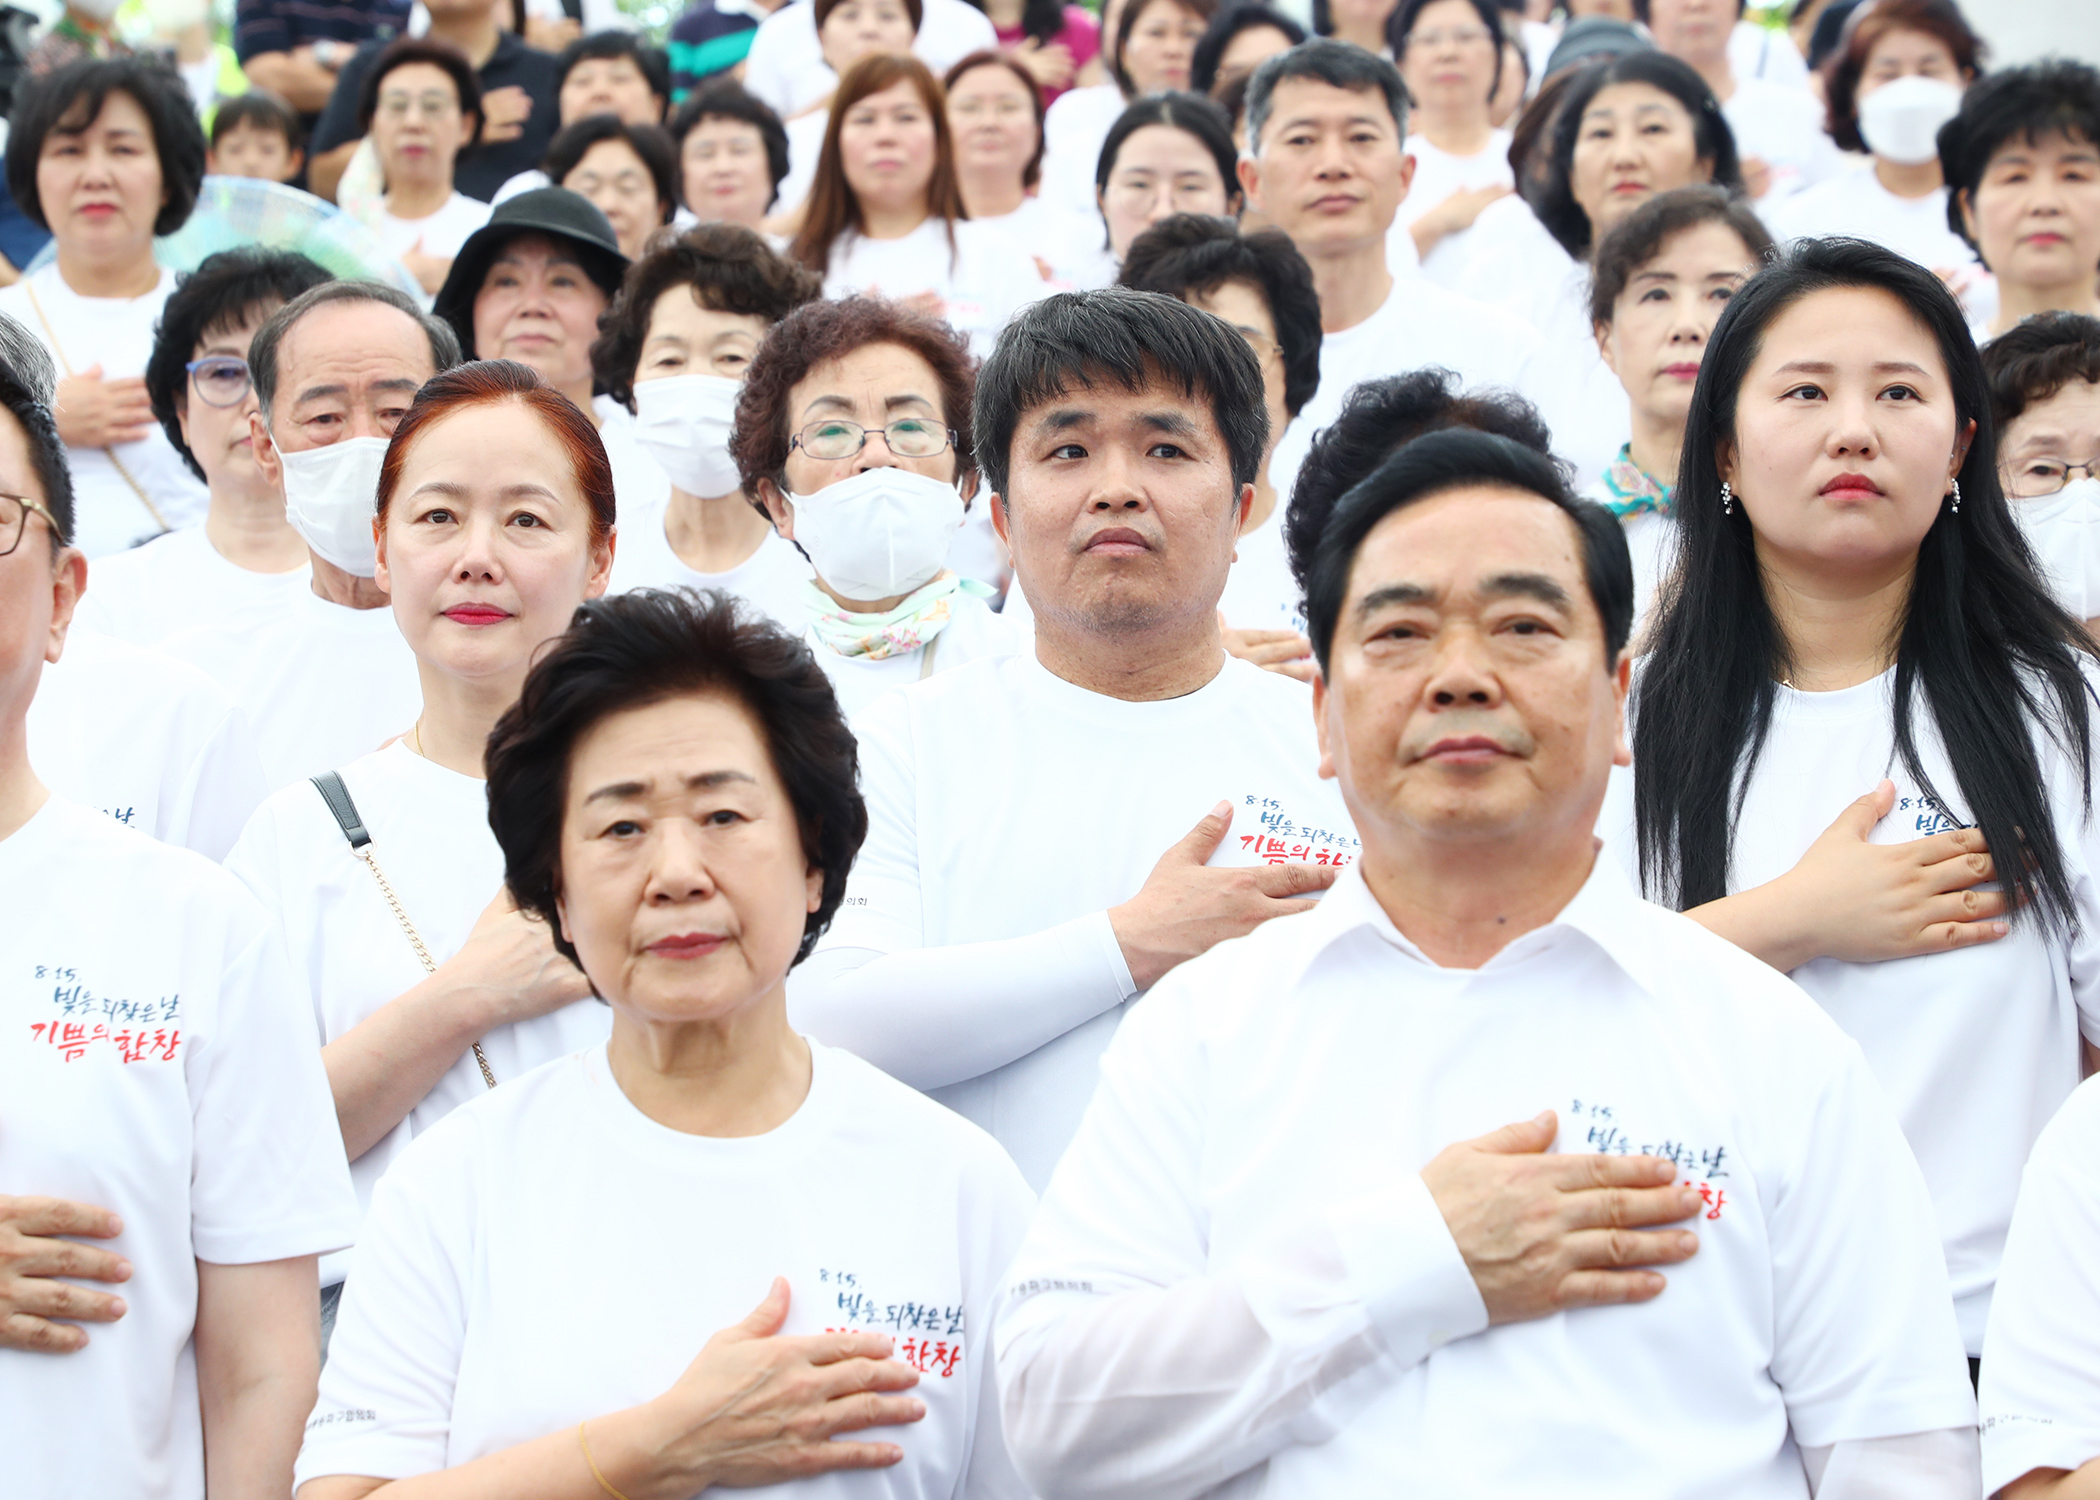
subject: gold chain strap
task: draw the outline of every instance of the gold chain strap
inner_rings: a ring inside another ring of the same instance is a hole
[[[133,491],[161,533],[166,534],[170,529],[160,510],[115,452],[114,445],[105,445],[101,449],[119,475]],[[30,303],[67,377],[72,378],[75,373],[58,340],[56,332],[42,308],[31,281],[26,276],[21,283]]]
[[[369,843],[353,851],[354,856],[366,863],[376,879],[383,896],[409,941],[420,962],[428,973],[434,973],[438,967],[387,878],[377,863]],[[472,1044],[473,1054],[488,1088],[495,1089],[497,1082],[479,1040]]]

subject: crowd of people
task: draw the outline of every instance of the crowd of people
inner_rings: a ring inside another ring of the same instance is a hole
[[[1753,1500],[2076,1500],[2099,1495],[2100,985],[2100,69],[2061,56],[2001,67],[1953,0],[1807,0],[1782,32],[1719,0],[1569,5],[1570,15],[1463,0],[697,0],[656,47],[602,0],[240,0],[229,51],[184,13],[145,38],[70,0],[15,90],[0,211],[0,1373],[8,1492],[201,1500],[669,1500],[740,1487],[808,1497],[1723,1496]],[[244,191],[335,238],[225,247],[198,228]]]

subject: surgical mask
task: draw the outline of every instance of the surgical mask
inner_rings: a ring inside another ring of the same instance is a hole
[[[373,525],[376,513],[376,491],[388,440],[380,437],[359,437],[300,452],[279,452],[284,474],[287,519],[318,557],[362,579],[376,576],[377,562]]]
[[[713,375],[687,375],[640,382],[633,387],[637,410],[635,436],[678,490],[705,499],[732,494],[740,488],[740,475],[728,451],[741,382]]]
[[[1909,75],[1882,85],[1858,100],[1858,131],[1872,152],[1890,161],[1905,165],[1920,165],[1937,159],[1937,132],[1959,112],[1963,92],[1951,83],[1919,75]]]
[[[2067,483],[2060,491],[2046,496],[2011,499],[2011,507],[2038,558],[2058,604],[2082,620],[2100,614],[2100,589],[2093,586],[2100,577],[2100,479],[2084,478]]]
[[[950,543],[964,521],[963,500],[952,485],[900,467],[885,467],[866,470],[808,496],[789,494],[794,506],[794,538],[807,553],[818,575],[839,595],[859,602],[906,595],[932,581],[943,568]]]

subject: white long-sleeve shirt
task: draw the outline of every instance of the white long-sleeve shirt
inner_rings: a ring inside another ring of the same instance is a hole
[[[1690,922],[1640,901],[1606,860],[1565,911],[1476,970],[1440,970],[1398,932],[1352,868],[1313,913],[1272,923],[1174,971],[1135,1010],[1102,1061],[1101,1084],[1010,1274],[995,1334],[1006,1433],[1021,1470],[1042,1500],[1224,1496],[1726,1496],[1733,1500],[1978,1496],[1974,1407],[1925,1185],[1857,1048],[1791,983]],[[1711,1206],[1692,1222],[1702,1247],[1650,1304],[1587,1309],[1489,1329],[1486,1308],[1418,1170],[1440,1150],[1551,1106],[1560,1114],[1559,1150],[1669,1156]]]

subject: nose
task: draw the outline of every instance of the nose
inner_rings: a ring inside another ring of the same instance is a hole
[[[1439,708],[1495,708],[1503,702],[1501,686],[1488,666],[1483,643],[1477,632],[1469,629],[1454,629],[1441,632],[1425,694]]]
[[[1872,415],[1870,399],[1857,394],[1845,393],[1834,398],[1831,404],[1831,425],[1826,441],[1826,453],[1832,458],[1851,457],[1870,460],[1878,450],[1878,437]]]
[[[642,899],[652,907],[667,907],[711,898],[719,887],[712,877],[701,832],[689,819],[669,816],[659,821],[651,831],[648,874]]]
[[[503,574],[500,558],[499,543],[502,527],[500,520],[488,513],[470,514],[460,530],[458,543],[460,552],[452,574],[457,581],[497,582]]]
[[[1088,510],[1097,515],[1120,510],[1132,512],[1145,510],[1148,502],[1143,486],[1137,481],[1134,466],[1119,444],[1112,443],[1101,453],[1094,473],[1095,483],[1088,501]]]
[[[852,464],[853,473],[859,473],[886,467],[903,467],[902,461],[890,448],[886,432],[882,428],[872,427],[866,430],[864,445]]]

